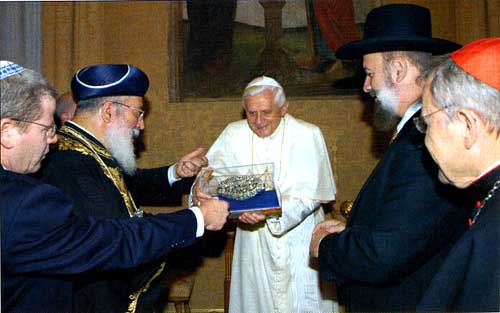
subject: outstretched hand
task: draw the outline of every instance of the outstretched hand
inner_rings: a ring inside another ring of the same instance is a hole
[[[177,162],[175,172],[178,177],[184,178],[191,177],[195,175],[199,172],[201,168],[208,165],[208,160],[205,155],[205,150],[201,147],[184,156]]]

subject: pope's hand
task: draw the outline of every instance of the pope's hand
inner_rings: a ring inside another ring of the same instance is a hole
[[[267,217],[263,214],[255,213],[244,213],[238,217],[239,221],[248,224],[256,224],[261,222],[265,220],[266,218]]]
[[[191,177],[195,175],[199,172],[201,168],[208,165],[208,160],[205,155],[205,151],[202,147],[195,150],[184,156],[177,162],[175,172],[177,176],[182,178]]]
[[[203,215],[206,230],[220,230],[224,225],[226,221],[229,214],[228,211],[229,204],[225,201],[214,199],[208,200],[200,200],[199,207]]]

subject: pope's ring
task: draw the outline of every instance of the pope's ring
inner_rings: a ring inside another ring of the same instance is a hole
[[[197,203],[197,207],[201,207],[201,201],[197,201],[196,205]]]

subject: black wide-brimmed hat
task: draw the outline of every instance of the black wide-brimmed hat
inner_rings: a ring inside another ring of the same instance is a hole
[[[72,80],[71,87],[74,98],[77,101],[98,97],[113,96],[139,96],[143,97],[147,91],[149,86],[149,80],[147,76],[143,71],[136,67],[128,64],[101,64],[83,68],[77,71]]]
[[[417,5],[407,4],[390,4],[373,9],[367,16],[364,28],[363,39],[351,42],[344,45],[339,48],[336,53],[336,57],[340,59],[359,59],[365,54],[388,51],[416,51],[427,52],[438,55],[451,52],[461,47],[459,44],[446,40],[432,37],[431,21],[431,17],[429,9]]]

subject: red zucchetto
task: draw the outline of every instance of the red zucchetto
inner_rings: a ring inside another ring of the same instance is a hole
[[[465,71],[472,76],[486,84],[500,91],[500,37],[496,37],[494,38],[487,38],[474,41],[464,46],[460,49],[452,53],[451,56],[455,63]]]

